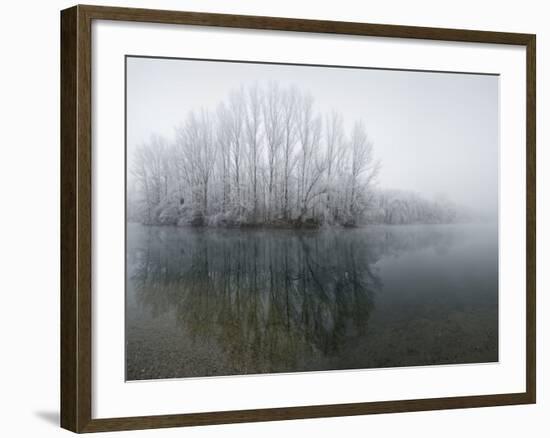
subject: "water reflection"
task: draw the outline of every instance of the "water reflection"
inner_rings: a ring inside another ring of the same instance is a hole
[[[369,230],[312,231],[308,232],[285,231],[196,230],[166,227],[145,227],[129,223],[127,257],[127,379],[139,379],[317,370],[377,366],[369,352],[381,340],[365,342],[378,327],[371,327],[371,316],[380,295],[385,293],[378,261],[428,249],[437,257],[443,257],[460,237],[460,232],[449,233],[446,229],[422,231],[396,227],[374,228]],[[363,351],[363,358],[357,358],[358,351]]]

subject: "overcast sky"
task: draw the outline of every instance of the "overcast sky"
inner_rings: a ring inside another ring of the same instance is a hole
[[[378,186],[382,188],[411,190],[430,198],[443,195],[464,206],[485,212],[495,212],[498,200],[498,77],[486,75],[296,66],[147,58],[127,58],[127,144],[129,161],[136,146],[157,134],[173,139],[174,127],[184,120],[189,111],[202,108],[213,109],[233,90],[243,85],[276,81],[282,86],[294,85],[314,96],[315,108],[323,112],[334,109],[341,114],[348,128],[358,119],[364,120],[377,159],[382,163]]]

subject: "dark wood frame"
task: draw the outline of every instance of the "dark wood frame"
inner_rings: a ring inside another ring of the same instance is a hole
[[[183,426],[357,415],[536,403],[536,397],[536,218],[536,127],[535,123],[536,101],[536,36],[531,34],[494,32],[281,18],[89,6],[80,5],[61,11],[61,426],[75,432],[91,432]],[[92,419],[92,309],[91,270],[92,224],[91,77],[91,22],[102,20],[113,20],[307,32],[517,45],[526,47],[526,88],[527,218],[526,347],[526,392],[520,393],[328,405],[136,417]]]

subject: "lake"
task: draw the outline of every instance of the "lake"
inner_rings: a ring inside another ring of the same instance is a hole
[[[308,231],[282,230],[253,230],[144,226],[130,222],[127,227],[126,330],[126,379],[133,380],[228,375],[494,362],[498,360],[498,234],[496,225],[406,225]]]

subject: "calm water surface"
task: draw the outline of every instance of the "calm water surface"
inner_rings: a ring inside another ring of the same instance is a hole
[[[498,250],[496,225],[371,226],[363,229],[310,231],[274,230],[225,230],[155,227],[127,224],[126,358],[128,380],[223,375],[489,362],[498,361]]]

